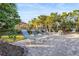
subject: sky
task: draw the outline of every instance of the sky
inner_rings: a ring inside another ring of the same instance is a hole
[[[65,12],[69,12],[76,9],[78,10],[79,8],[79,3],[17,3],[16,6],[17,6],[17,10],[22,22],[26,22],[29,23],[27,22],[34,18],[40,15],[50,15],[51,12],[55,12],[60,13]]]

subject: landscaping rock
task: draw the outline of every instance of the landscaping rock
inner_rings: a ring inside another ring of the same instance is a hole
[[[24,48],[23,48],[19,46],[12,45],[8,43],[0,41],[0,55],[3,56],[23,56],[24,52]]]

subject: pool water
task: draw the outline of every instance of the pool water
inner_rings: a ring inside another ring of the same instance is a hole
[[[22,33],[25,39],[28,39],[30,36],[27,30],[21,30]]]

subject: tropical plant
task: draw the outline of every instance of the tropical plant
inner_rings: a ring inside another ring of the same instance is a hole
[[[45,29],[46,31],[48,31],[48,32],[52,32],[52,31],[59,31],[59,30],[62,30],[63,32],[69,32],[69,31],[73,31],[73,29],[76,29],[77,31],[79,31],[79,10],[73,10],[72,12],[64,12],[62,14],[52,13],[50,15],[41,15],[36,18],[35,18],[33,20],[30,21],[31,24],[30,27],[32,27],[31,29],[36,29],[37,28],[39,29],[39,25],[41,27],[41,29]],[[40,25],[41,25],[41,26]]]
[[[0,24],[1,24],[0,28],[0,32],[6,32],[11,31],[11,33],[13,29],[14,30],[15,25],[19,23],[20,23],[20,18],[17,12],[16,4],[12,3],[0,3]]]

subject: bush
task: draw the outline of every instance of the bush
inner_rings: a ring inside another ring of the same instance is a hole
[[[15,35],[17,36],[13,35],[9,35],[11,36],[6,35],[5,36],[1,36],[1,40],[5,41],[6,42],[13,42],[17,41],[24,40],[24,36],[20,35]]]
[[[1,36],[1,39],[9,39],[9,36]]]
[[[24,38],[25,37],[21,35],[17,35],[16,38],[16,40],[23,40]]]

